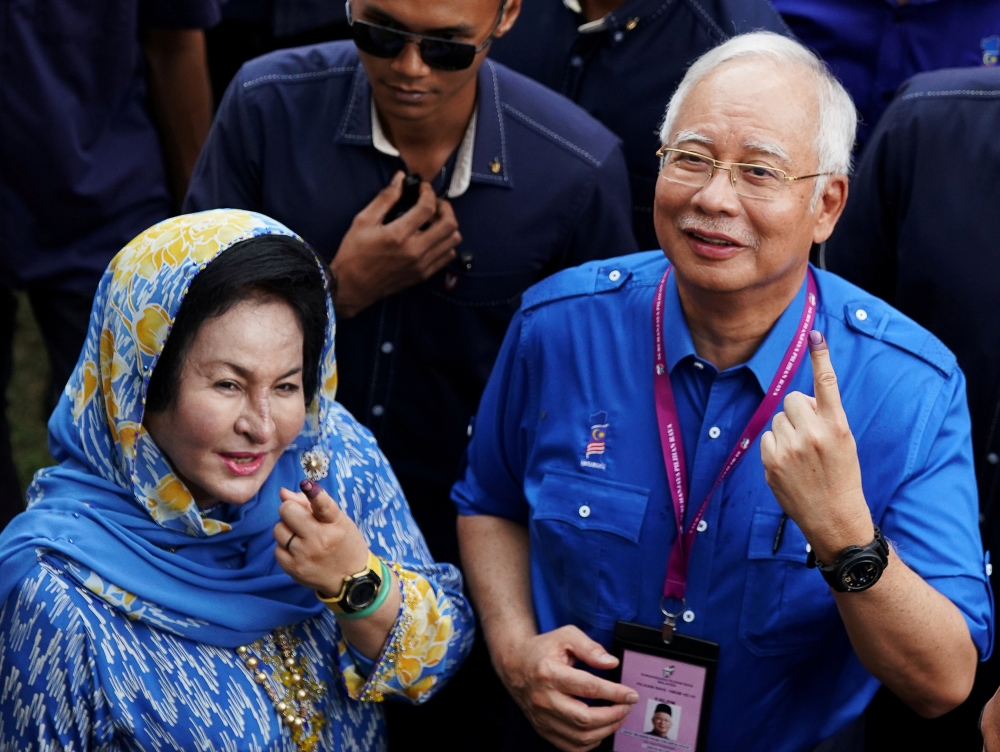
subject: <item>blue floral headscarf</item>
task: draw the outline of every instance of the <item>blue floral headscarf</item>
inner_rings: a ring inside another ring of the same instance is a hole
[[[278,520],[279,486],[295,488],[302,477],[301,455],[328,457],[326,433],[337,383],[334,312],[328,295],[328,332],[321,357],[318,392],[308,409],[305,428],[282,456],[257,495],[244,505],[229,508],[223,520],[205,517],[142,424],[148,383],[185,295],[194,277],[222,252],[245,239],[271,234],[297,237],[280,223],[260,214],[235,210],[215,210],[167,219],[139,235],[112,260],[101,281],[93,307],[88,335],[75,371],[49,423],[50,449],[60,465],[38,472],[28,492],[29,509],[10,523],[0,538],[0,604],[38,560],[39,552],[58,557],[70,574],[83,585],[133,618],[202,642],[229,647],[253,641],[277,627],[300,622],[324,609],[312,592],[295,584],[274,562],[272,528]]]

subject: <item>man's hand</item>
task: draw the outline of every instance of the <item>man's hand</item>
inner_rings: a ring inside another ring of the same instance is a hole
[[[572,665],[578,660],[596,669],[609,670],[618,664],[617,660],[575,626],[565,626],[550,632],[531,637],[504,651],[504,656],[494,656],[501,678],[509,691],[539,734],[565,752],[580,752],[594,748],[600,741],[616,731],[639,698],[634,690],[597,677]],[[614,703],[609,706],[592,707],[577,698],[599,699]]]
[[[332,498],[316,484],[312,485],[318,492],[311,500],[303,493],[293,492],[283,488],[279,492],[282,503],[279,509],[280,522],[273,527],[273,535],[278,545],[275,550],[276,560],[283,570],[300,585],[317,591],[325,597],[335,596],[340,590],[345,578],[366,568],[368,553],[368,546],[363,536],[351,518],[343,512]]]
[[[771,429],[761,436],[761,454],[767,481],[782,508],[798,525],[811,545],[818,560],[828,565],[833,563],[840,552],[849,545],[866,545],[874,539],[874,527],[863,493],[856,445],[841,403],[837,379],[830,360],[828,347],[820,332],[814,330],[809,336],[814,378],[815,399],[794,391],[784,399],[784,411],[775,415]]]
[[[452,208],[449,202],[437,198],[427,182],[421,183],[419,200],[407,213],[388,224],[382,224],[386,215],[402,194],[403,172],[397,172],[390,184],[373,199],[371,203],[356,215],[331,264],[331,268],[338,281],[336,308],[339,315],[349,317],[382,298],[412,286],[429,278],[455,257],[455,248],[462,240]]]

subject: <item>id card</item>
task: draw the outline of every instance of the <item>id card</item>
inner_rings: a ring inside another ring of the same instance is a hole
[[[601,745],[602,752],[699,752],[705,749],[713,686],[719,653],[719,644],[676,633],[670,644],[663,643],[661,630],[625,622],[617,622],[612,652],[621,662],[610,678],[637,691],[640,699],[619,730]]]

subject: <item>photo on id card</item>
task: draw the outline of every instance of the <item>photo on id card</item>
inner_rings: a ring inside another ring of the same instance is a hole
[[[705,748],[712,688],[718,657],[718,646],[714,643],[677,634],[669,645],[663,642],[660,630],[621,622],[616,627],[613,654],[621,660],[611,679],[635,690],[641,697],[618,731],[601,745],[602,752],[698,752]]]

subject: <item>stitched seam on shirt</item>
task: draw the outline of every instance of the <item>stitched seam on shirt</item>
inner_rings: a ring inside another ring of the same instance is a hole
[[[357,69],[353,66],[345,67],[329,68],[321,71],[317,71],[294,74],[270,74],[246,81],[242,85],[243,88],[249,88],[257,84],[269,81],[290,81],[314,79],[345,72],[351,72]]]
[[[708,26],[712,27],[721,35],[723,40],[728,39],[730,35],[725,32],[715,21],[707,11],[695,0],[687,0],[690,5],[692,6],[701,14]]]
[[[508,163],[506,152],[505,132],[503,123],[503,119],[499,97],[499,86],[494,63],[487,58],[487,62],[493,79],[495,103],[497,111],[501,142],[501,154],[502,164],[505,166],[503,179],[504,183],[508,180],[506,170]],[[497,176],[492,176],[495,180]]]
[[[924,409],[922,409],[912,433],[915,438],[909,449],[905,466],[902,477],[907,480],[911,479],[919,451],[924,441],[925,433],[930,416],[941,397],[943,388],[949,379],[943,376],[939,382],[938,391],[933,400],[928,400]],[[947,417],[948,411],[946,407],[942,424]]]
[[[537,122],[515,108],[505,102],[503,107],[537,129],[589,161],[597,167],[601,167],[601,162],[595,157],[585,150]]]
[[[349,134],[346,132],[356,99],[358,82],[359,78],[356,76],[352,86],[348,110],[343,121],[342,129],[340,134],[343,138],[364,141],[369,139],[363,135]]]
[[[900,99],[905,101],[910,99],[923,98],[970,96],[1000,97],[1000,91],[994,90],[963,90],[951,90],[928,92],[915,92],[903,95]]]

